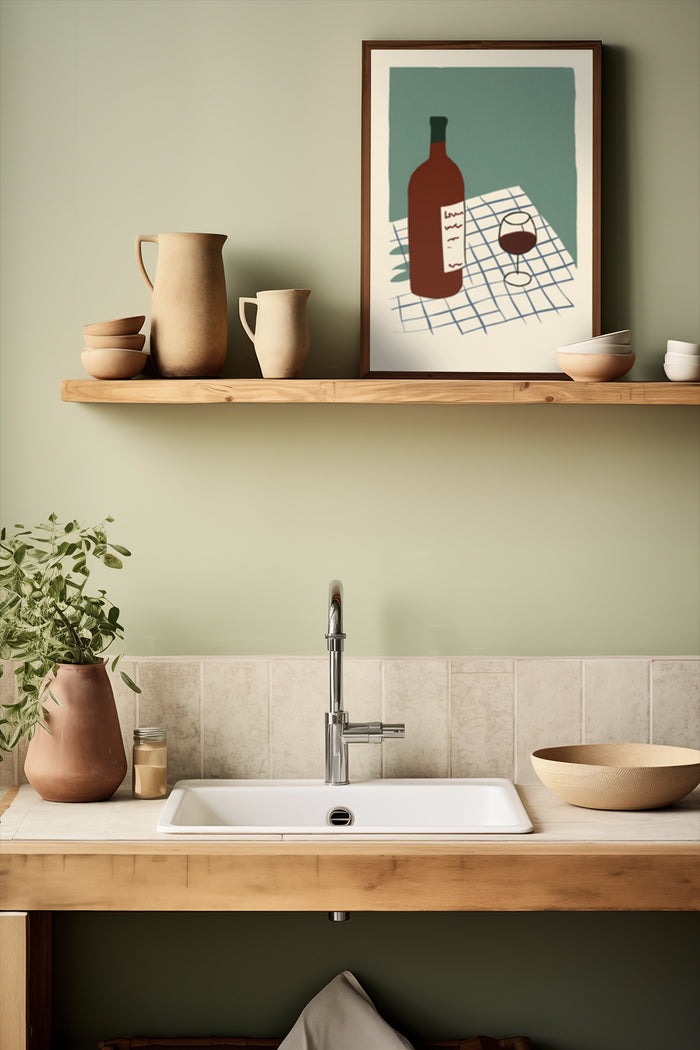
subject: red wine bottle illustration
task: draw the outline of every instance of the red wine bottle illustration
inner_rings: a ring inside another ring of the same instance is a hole
[[[458,166],[446,155],[446,133],[447,117],[434,115],[430,118],[431,140],[429,157],[411,175],[408,188],[408,233],[410,288],[415,295],[428,298],[447,298],[459,292],[463,285],[464,245],[464,182]]]

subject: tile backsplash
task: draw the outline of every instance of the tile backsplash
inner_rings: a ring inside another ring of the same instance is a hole
[[[536,780],[528,756],[537,747],[576,742],[643,741],[700,748],[700,657],[539,658],[429,657],[377,659],[344,658],[344,703],[353,721],[406,722],[406,739],[350,747],[351,778],[504,776],[525,784]],[[274,657],[136,658],[123,660],[121,665],[143,690],[137,697],[116,676],[112,678],[131,776],[131,742],[135,725],[162,725],[168,732],[169,780],[192,777],[275,778],[323,778],[324,714],[328,704],[329,678],[327,657]],[[24,747],[20,746],[0,764],[0,785],[23,782]],[[12,702],[14,684],[10,666],[0,681],[0,702]]]

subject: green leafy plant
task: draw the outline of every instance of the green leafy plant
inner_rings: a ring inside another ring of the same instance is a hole
[[[84,527],[75,520],[62,524],[52,512],[47,522],[29,529],[18,523],[9,537],[4,527],[0,533],[0,659],[19,661],[16,671],[18,700],[0,707],[0,751],[11,751],[23,737],[31,738],[37,727],[43,725],[43,703],[47,695],[59,703],[50,686],[58,664],[92,664],[100,662],[102,654],[116,638],[123,638],[123,626],[119,623],[120,611],[99,588],[95,597],[85,593],[90,574],[89,562],[97,562],[111,569],[123,568],[122,558],[130,556],[130,550],[108,541],[106,525],[115,519],[108,517],[96,526]],[[121,677],[130,689],[140,693],[138,686],[121,670]],[[117,656],[111,664],[114,672],[121,657]]]

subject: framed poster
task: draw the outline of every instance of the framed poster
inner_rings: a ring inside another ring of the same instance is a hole
[[[600,333],[600,42],[364,42],[363,47],[362,157],[361,375],[365,376],[440,377],[565,377],[556,364],[556,348]]]

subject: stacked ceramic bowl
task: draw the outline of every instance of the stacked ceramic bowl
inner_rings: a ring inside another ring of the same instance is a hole
[[[145,320],[145,315],[137,315],[83,326],[84,348],[81,354],[81,362],[90,376],[99,379],[125,379],[132,378],[143,371],[149,355],[143,351],[146,337],[140,332]]]
[[[625,330],[586,339],[580,342],[560,347],[557,352],[557,360],[561,370],[575,380],[581,382],[602,382],[616,379],[626,374],[635,362],[635,355],[630,344],[630,330]]]
[[[674,340],[667,340],[667,350],[664,360],[664,370],[668,378],[673,381],[692,382],[700,382],[700,344]]]

